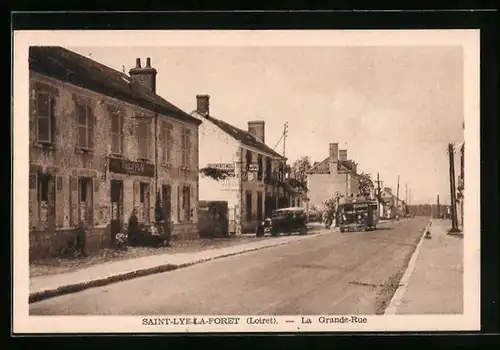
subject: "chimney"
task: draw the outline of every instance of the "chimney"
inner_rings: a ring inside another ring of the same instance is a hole
[[[338,143],[330,143],[329,146],[329,171],[332,175],[333,174],[337,173],[338,153]]]
[[[129,74],[132,80],[142,85],[154,93],[156,93],[156,77],[157,73],[156,69],[151,67],[151,60],[148,56],[146,59],[146,66],[144,67],[141,66],[141,59],[139,58],[136,59],[136,66],[129,71]]]
[[[330,162],[334,162],[334,163],[338,162],[338,143],[330,143],[329,146],[329,156]]]
[[[197,112],[204,116],[206,115],[210,115],[209,112],[209,102],[210,96],[206,94],[200,94],[196,96],[197,100]]]
[[[248,132],[255,136],[256,137],[264,143],[265,143],[265,122],[261,120],[258,120],[254,121],[249,121],[248,124]]]
[[[342,161],[347,161],[347,150],[345,149],[341,150],[339,150],[339,160]]]

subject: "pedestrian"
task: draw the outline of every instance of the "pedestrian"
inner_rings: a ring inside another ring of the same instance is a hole
[[[80,219],[79,225],[77,229],[76,235],[75,250],[76,253],[80,253],[82,256],[86,257],[87,255],[85,251],[86,241],[86,227],[85,223],[81,220]]]
[[[128,225],[128,234],[129,240],[131,244],[132,245],[136,243],[136,241],[138,233],[138,228],[139,224],[137,216],[137,210],[134,208],[129,218]]]

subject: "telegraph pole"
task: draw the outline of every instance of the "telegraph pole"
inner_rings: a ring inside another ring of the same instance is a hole
[[[452,227],[450,231],[451,233],[456,232],[461,232],[458,228],[457,218],[456,195],[455,180],[454,157],[454,147],[452,143],[449,143],[448,148],[449,161],[450,189],[451,203]]]
[[[397,187],[396,202],[396,208],[400,207],[399,206],[399,185],[400,177],[398,174]]]
[[[381,191],[380,182],[379,173],[377,173],[377,195],[379,196],[381,195]]]
[[[286,139],[288,135],[288,121],[286,121],[284,125],[283,138],[283,157],[286,157]]]
[[[437,196],[437,218],[440,218],[440,198],[438,193]]]

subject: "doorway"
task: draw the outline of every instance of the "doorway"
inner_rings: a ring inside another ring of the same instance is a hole
[[[169,185],[162,185],[162,199],[164,218],[164,226],[163,230],[165,235],[168,237],[167,240],[170,241],[171,233],[171,224],[170,226],[171,220],[171,186]]]
[[[123,182],[120,180],[111,180],[110,186],[111,188],[111,222],[110,227],[111,241],[114,245],[116,234],[120,232],[122,228],[123,210]]]

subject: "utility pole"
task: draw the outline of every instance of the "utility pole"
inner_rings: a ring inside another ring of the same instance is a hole
[[[452,226],[450,233],[459,232],[457,220],[456,194],[455,180],[454,157],[454,147],[452,143],[449,143],[448,147],[449,163],[450,187],[451,204]]]
[[[437,218],[440,218],[440,198],[438,193],[437,196]]]
[[[286,121],[284,125],[283,138],[283,157],[286,157],[286,139],[288,135],[288,121]]]
[[[398,174],[397,187],[396,202],[396,208],[400,207],[399,206],[399,185],[400,177]]]
[[[379,197],[381,195],[381,191],[380,182],[379,173],[377,173],[377,196]]]

